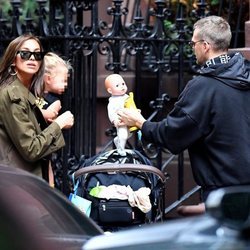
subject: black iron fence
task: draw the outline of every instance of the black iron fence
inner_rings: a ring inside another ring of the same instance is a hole
[[[201,17],[212,14],[224,16],[232,26],[233,36],[231,47],[244,47],[244,23],[249,17],[249,1],[210,1],[200,0],[196,1],[144,0],[80,0],[76,1],[60,0],[35,0],[35,9],[28,9],[24,16],[22,2],[18,0],[11,0],[9,12],[0,12],[0,54],[2,54],[9,41],[19,35],[30,32],[40,37],[46,50],[54,51],[68,59],[70,59],[74,69],[70,78],[70,83],[66,94],[62,97],[63,109],[70,109],[75,115],[75,126],[70,131],[65,131],[66,147],[54,157],[57,185],[66,194],[68,190],[68,173],[74,170],[75,164],[81,156],[94,156],[97,147],[96,130],[101,128],[97,124],[96,106],[98,101],[97,90],[97,79],[101,71],[118,73],[129,72],[134,75],[135,81],[134,89],[136,103],[140,103],[142,111],[150,119],[161,119],[168,111],[176,98],[185,85],[187,77],[191,76],[195,66],[191,50],[187,44],[192,35],[192,23]],[[149,144],[143,144],[144,154],[152,158],[157,166],[162,169],[172,160],[172,155],[161,149]],[[178,156],[179,179],[183,179],[184,158],[182,154]],[[145,75],[151,77],[154,83],[152,93],[145,83]],[[178,197],[183,196],[183,188],[180,180]],[[172,94],[166,93],[166,81],[169,84]],[[104,64],[98,65],[100,57],[104,58]],[[175,80],[171,81],[166,80],[173,76]],[[134,147],[139,147],[136,141]],[[145,97],[149,91],[149,97]]]

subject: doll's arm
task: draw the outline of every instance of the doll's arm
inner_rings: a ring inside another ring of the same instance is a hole
[[[108,116],[111,123],[112,123],[116,128],[119,121],[119,118],[117,114],[117,109],[113,104],[112,106],[110,102],[107,108],[108,110]]]

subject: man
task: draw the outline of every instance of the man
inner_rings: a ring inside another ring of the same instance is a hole
[[[221,187],[229,186],[244,185],[250,184],[250,66],[249,62],[243,58],[241,54],[237,53],[228,54],[228,49],[231,38],[231,32],[229,24],[222,18],[217,16],[209,16],[197,21],[194,25],[194,29],[191,44],[197,59],[197,63],[201,65],[200,74],[190,81],[181,94],[173,109],[164,120],[157,122],[146,121],[140,113],[130,110],[124,109],[119,112],[121,122],[129,126],[136,126],[142,130],[143,137],[147,140],[169,149],[172,153],[177,154],[188,148],[194,178],[198,185],[202,187],[204,201],[210,192]]]

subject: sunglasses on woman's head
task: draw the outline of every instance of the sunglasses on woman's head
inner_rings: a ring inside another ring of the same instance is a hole
[[[25,60],[29,60],[32,55],[33,55],[36,61],[40,61],[43,60],[45,53],[43,52],[39,52],[23,51],[17,51],[17,54],[20,54],[21,59]]]

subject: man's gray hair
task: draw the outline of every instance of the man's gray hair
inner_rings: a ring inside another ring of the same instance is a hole
[[[197,21],[194,25],[194,30],[197,29],[197,34],[200,40],[204,40],[208,42],[212,46],[215,51],[226,50],[229,48],[232,35],[231,31],[230,26],[227,21],[223,18],[218,16],[208,16]]]

